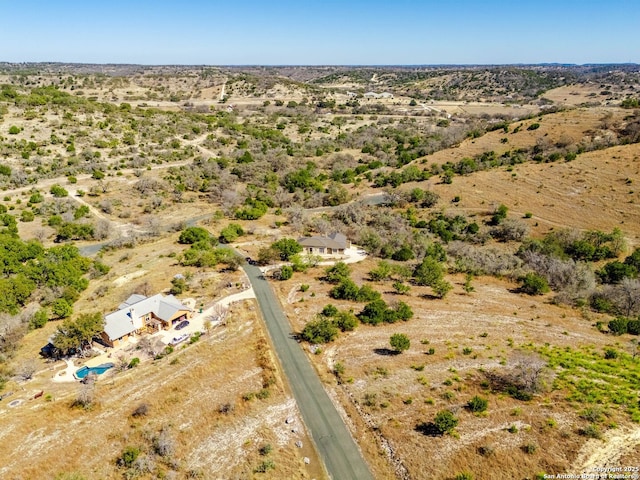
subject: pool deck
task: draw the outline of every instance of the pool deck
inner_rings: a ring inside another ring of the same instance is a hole
[[[66,364],[66,368],[62,370],[55,373],[52,381],[57,383],[76,382],[77,380],[73,374],[81,367],[75,366],[72,358],[62,359]]]
[[[160,338],[163,343],[167,345],[173,340],[173,338],[185,333],[191,335],[197,332],[205,333],[205,323],[209,320],[216,314],[227,310],[232,303],[248,299],[256,298],[252,287],[239,292],[228,296],[220,300],[200,313],[196,312],[191,319],[189,319],[190,324],[186,327],[180,330],[171,329],[166,331],[161,331],[149,336],[151,338]],[[127,348],[136,344],[138,340],[135,338],[131,338],[118,347],[100,350],[100,354],[94,357],[87,359],[83,366],[78,366],[74,364],[74,358],[67,358],[62,360],[66,363],[66,368],[58,371],[53,376],[52,381],[57,382],[76,382],[80,381],[75,377],[75,372],[84,366],[91,368],[99,366],[106,363],[113,363],[119,352]],[[222,323],[222,319],[212,322],[211,326],[214,327]]]

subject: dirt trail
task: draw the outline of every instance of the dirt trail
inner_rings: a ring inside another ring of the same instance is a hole
[[[590,440],[584,444],[570,471],[576,473],[585,473],[592,472],[594,468],[621,467],[620,459],[640,445],[640,426],[631,430],[625,429],[617,430],[613,431],[613,435],[604,438],[604,442],[596,439]]]

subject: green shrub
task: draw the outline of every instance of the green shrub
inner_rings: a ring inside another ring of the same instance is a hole
[[[263,400],[269,398],[270,396],[270,392],[268,388],[264,388],[262,389],[255,394],[256,398]]]
[[[488,400],[478,396],[474,396],[467,404],[467,408],[474,413],[478,413],[486,411],[488,406]]]
[[[439,280],[432,286],[432,290],[434,294],[437,298],[444,298],[447,294],[447,293],[453,289],[453,286],[448,282],[444,280]]]
[[[173,295],[179,295],[183,293],[187,288],[186,280],[182,277],[174,277],[171,281],[172,288],[171,286],[170,290],[170,294]]]
[[[57,198],[69,196],[68,195],[68,191],[61,186],[57,184],[55,184],[50,189],[50,193],[55,197],[59,197]]]
[[[617,317],[608,322],[608,327],[609,331],[615,335],[619,335],[624,334],[628,332],[628,326],[629,320],[624,317]]]
[[[71,316],[73,312],[73,308],[66,299],[61,298],[57,300],[52,304],[52,312],[55,317],[60,318],[67,318]]]
[[[501,224],[507,217],[508,209],[504,204],[500,204],[495,211],[492,216],[490,224],[495,226]]]
[[[401,353],[409,349],[410,347],[410,340],[408,336],[401,333],[397,333],[390,336],[390,345],[396,352]]]
[[[273,460],[269,459],[266,459],[268,460],[265,460],[259,465],[254,469],[254,473],[265,473],[271,470],[275,469],[275,464]]]
[[[357,327],[358,323],[358,319],[354,314],[349,311],[342,311],[344,312],[339,312],[333,317],[334,323],[342,332],[349,331],[353,331]]]
[[[474,480],[474,475],[470,472],[460,472],[462,473],[458,473],[454,478],[456,480]]]
[[[272,452],[273,448],[271,444],[267,444],[263,446],[259,449],[259,451],[260,455],[265,456]]]
[[[139,448],[131,446],[127,446],[123,451],[120,457],[118,458],[117,463],[120,466],[128,468],[132,466],[139,456],[141,452]]]
[[[393,260],[400,261],[407,261],[412,259],[416,257],[414,253],[411,249],[410,247],[405,245],[400,249],[393,253],[392,258]]]
[[[323,309],[321,312],[321,315],[327,317],[332,317],[336,315],[339,311],[335,306],[331,304],[327,304]]]
[[[194,244],[201,241],[206,242],[211,241],[211,236],[207,230],[201,227],[188,227],[182,231],[178,239],[178,243],[185,244]]]
[[[20,218],[22,222],[31,222],[33,221],[35,217],[34,213],[30,210],[24,210],[21,212],[21,216]]]
[[[442,435],[449,433],[458,425],[459,421],[457,417],[449,410],[442,410],[437,413],[434,419],[434,425],[438,432]]]
[[[328,319],[320,319],[318,320],[308,322],[301,333],[302,338],[312,344],[322,344],[332,342],[338,335],[339,331],[338,327],[334,323],[334,322]]]
[[[228,226],[221,230],[219,240],[222,243],[231,243],[235,241],[240,236],[244,235],[244,231],[240,225],[231,222]]]
[[[597,425],[593,424],[589,424],[589,425],[579,430],[579,433],[584,436],[590,438],[599,439],[603,436],[602,435]]]
[[[47,309],[40,309],[32,316],[29,322],[29,329],[35,329],[44,327],[48,321],[49,315]]]
[[[618,356],[618,351],[612,348],[607,348],[605,349],[604,358],[607,359],[616,359]]]
[[[325,275],[324,279],[330,283],[337,284],[341,282],[345,279],[349,278],[351,271],[349,266],[345,262],[340,261],[325,270]]]
[[[43,195],[39,192],[34,192],[30,197],[29,199],[29,203],[33,204],[40,203],[44,201],[44,199]]]
[[[541,295],[550,291],[550,288],[546,279],[535,273],[531,272],[520,278],[521,285],[520,290],[524,293],[531,295]]]
[[[293,269],[291,266],[285,265],[281,267],[279,274],[279,280],[284,281],[291,279],[293,275]]]

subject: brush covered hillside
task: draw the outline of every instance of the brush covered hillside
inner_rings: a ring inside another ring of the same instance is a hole
[[[361,450],[375,478],[522,479],[640,464],[640,105],[640,70],[637,66],[379,67],[148,67],[129,65],[0,64],[0,441],[0,477],[9,479],[228,478],[327,478],[325,469],[302,419],[241,268],[247,257],[263,267],[297,336]],[[195,311],[188,340],[171,347],[146,333],[114,349],[98,343],[102,317],[133,295],[171,294]],[[342,232],[360,253],[346,263],[301,254],[296,238]],[[92,366],[112,362],[110,371],[81,383],[71,374],[83,365]],[[43,357],[39,350],[51,340],[54,357]]]

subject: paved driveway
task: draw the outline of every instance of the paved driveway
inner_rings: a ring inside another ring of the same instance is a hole
[[[282,365],[306,425],[309,430],[329,474],[334,480],[372,480],[373,477],[356,444],[334,405],[325,391],[317,375],[299,344],[291,335],[291,327],[273,291],[256,266],[246,265],[244,268],[252,285],[275,349]]]

